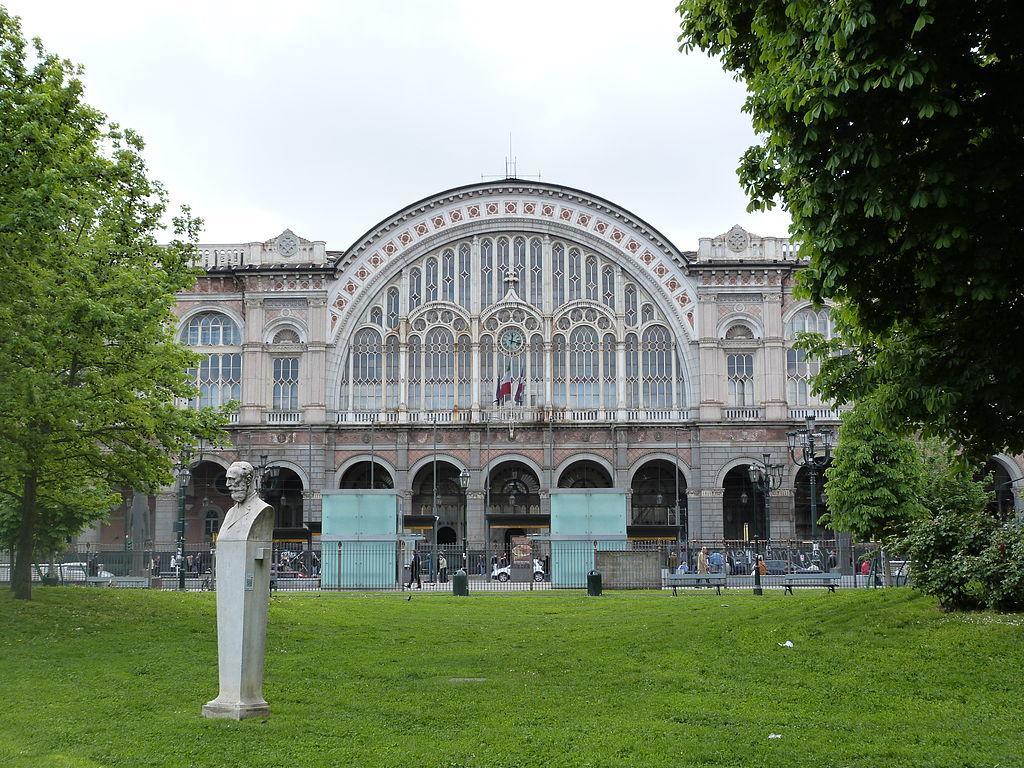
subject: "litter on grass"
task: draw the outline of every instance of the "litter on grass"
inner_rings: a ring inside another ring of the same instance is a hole
[[[795,646],[791,640],[787,640],[787,641],[777,644],[781,647],[791,648]]]
[[[769,739],[781,739],[783,735],[774,733],[770,733],[768,736]]]

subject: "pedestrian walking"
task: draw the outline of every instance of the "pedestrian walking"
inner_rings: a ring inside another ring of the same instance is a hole
[[[420,573],[420,560],[418,551],[414,549],[412,558],[410,562],[410,579],[407,588],[411,589],[413,581],[415,581],[418,589],[422,589],[422,585]]]

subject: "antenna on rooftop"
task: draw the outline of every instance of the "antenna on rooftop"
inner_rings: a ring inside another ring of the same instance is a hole
[[[513,152],[512,135],[510,131],[508,154],[505,158],[505,171],[504,175],[493,175],[481,174],[481,180],[500,179],[519,179],[524,178],[541,179],[541,174],[539,170],[536,174],[528,174],[521,176],[518,173],[518,159]]]

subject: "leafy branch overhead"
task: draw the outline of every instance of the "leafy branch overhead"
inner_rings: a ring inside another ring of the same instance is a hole
[[[843,305],[845,334],[836,342],[851,354],[824,360],[819,389],[842,404],[879,392],[879,418],[892,427],[949,436],[978,453],[1024,449],[1024,282],[1023,219],[1017,209],[1024,196],[1024,102],[1019,98],[1024,69],[1019,40],[1024,39],[1024,12],[1015,0],[980,3],[940,3],[935,0],[837,0],[830,2],[747,0],[685,0],[679,6],[682,49],[700,49],[714,55],[748,87],[745,109],[762,141],[745,152],[738,171],[754,209],[771,208],[779,199],[792,216],[792,232],[810,266],[800,274],[802,286],[815,302],[832,301]]]

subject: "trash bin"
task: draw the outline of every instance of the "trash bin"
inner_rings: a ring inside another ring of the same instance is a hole
[[[469,596],[468,581],[468,575],[464,569],[460,569],[452,576],[452,591],[454,596]]]
[[[587,586],[588,596],[600,596],[602,592],[602,578],[600,573],[595,570],[591,570],[587,576]]]

